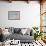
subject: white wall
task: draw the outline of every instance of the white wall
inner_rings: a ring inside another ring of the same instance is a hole
[[[0,28],[2,26],[3,27],[7,26],[8,27],[12,26],[13,27],[29,27],[36,26],[40,26],[40,4],[37,2],[36,1],[32,2],[31,1],[28,5],[26,2],[22,2],[18,1],[19,2],[16,1],[11,3],[5,2],[1,2],[0,0]],[[8,11],[20,11],[20,20],[8,20]]]

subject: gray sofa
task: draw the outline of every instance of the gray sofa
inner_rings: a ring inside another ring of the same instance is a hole
[[[33,36],[25,35],[23,35],[15,33],[15,34],[12,35],[12,34],[9,36],[12,41],[12,39],[19,40],[20,40],[21,43],[28,43],[33,42],[34,39]]]
[[[20,40],[21,43],[30,43],[30,42],[33,42],[34,38],[32,34],[32,29],[29,34],[27,33],[23,35],[21,32],[21,29],[26,29],[26,28],[13,28],[13,27],[10,27],[8,30],[9,30],[10,33],[10,35],[4,38],[7,39],[10,38],[10,40],[15,39],[15,40]],[[29,34],[30,34],[30,35]]]

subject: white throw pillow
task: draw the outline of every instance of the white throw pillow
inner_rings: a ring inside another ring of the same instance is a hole
[[[29,29],[31,28],[27,28],[26,36],[27,34],[30,35],[31,30]]]
[[[21,33],[24,35],[27,31],[27,29],[21,29]]]

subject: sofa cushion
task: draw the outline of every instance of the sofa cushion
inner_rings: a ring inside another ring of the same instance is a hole
[[[33,38],[35,37],[27,35],[23,35],[15,33],[15,34],[9,36],[10,39],[13,40],[11,39],[20,40],[20,42],[28,42],[26,43],[31,42],[33,42],[31,41],[35,39]]]

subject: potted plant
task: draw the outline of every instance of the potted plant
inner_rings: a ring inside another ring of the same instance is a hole
[[[39,28],[37,27],[32,27],[35,32],[34,35],[34,39],[35,41],[38,37],[41,38],[42,34],[43,33],[38,31]]]
[[[34,33],[34,39],[35,41],[38,36],[38,31],[37,33],[38,27],[32,27],[35,32]]]

